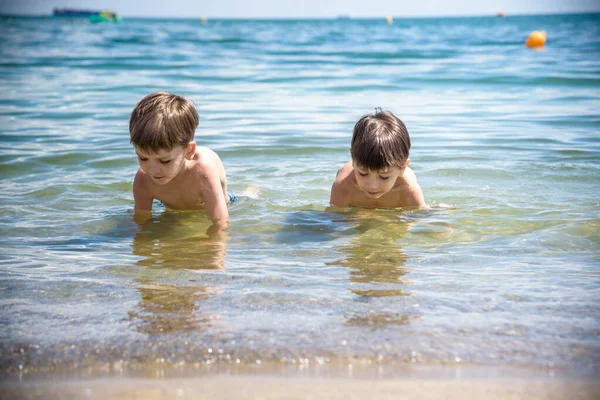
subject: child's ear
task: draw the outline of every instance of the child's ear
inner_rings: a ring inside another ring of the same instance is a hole
[[[191,160],[193,157],[196,151],[197,146],[195,141],[191,141],[187,146],[186,151],[186,156],[185,154],[186,159]]]
[[[407,159],[405,163],[401,168],[401,170],[404,170],[410,163],[410,159]]]

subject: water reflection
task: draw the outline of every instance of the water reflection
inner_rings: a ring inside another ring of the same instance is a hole
[[[227,231],[215,229],[205,215],[195,212],[175,212],[167,211],[138,226],[138,230],[132,241],[133,254],[142,257],[136,264],[149,268],[166,270],[165,276],[169,276],[168,270],[224,270],[229,236]],[[153,335],[194,331],[205,331],[213,328],[219,316],[207,310],[202,305],[209,297],[219,294],[217,290],[206,286],[190,285],[195,279],[182,281],[182,285],[160,283],[149,279],[136,279],[141,299],[136,308],[128,313],[132,324],[138,332]]]
[[[329,264],[340,265],[350,269],[349,281],[366,285],[352,286],[351,291],[358,296],[367,297],[405,296],[409,293],[404,289],[408,281],[405,277],[407,271],[403,267],[406,261],[407,257],[397,243],[408,231],[412,223],[400,220],[395,215],[388,212],[382,213],[375,211],[361,210],[347,216],[348,221],[358,222],[355,228],[358,233],[349,244],[337,248],[346,257]]]
[[[179,332],[185,332],[212,329],[216,318],[214,314],[201,310],[200,303],[216,293],[210,292],[208,288],[198,287],[187,287],[159,284],[149,281],[137,281],[141,299],[136,309],[127,313],[132,323],[138,332],[154,336],[155,335]]]
[[[227,253],[227,244],[229,237],[227,231],[215,229],[204,215],[195,215],[189,212],[166,212],[141,225],[133,240],[133,254],[144,257],[136,263],[147,267],[156,268],[193,269],[197,270],[206,269],[225,269],[225,260]]]
[[[405,308],[404,303],[398,304],[400,298],[411,295],[407,287],[411,283],[406,277],[408,271],[403,267],[407,259],[407,255],[402,250],[397,242],[407,233],[414,222],[408,222],[399,218],[397,211],[366,210],[357,210],[346,215],[346,222],[353,222],[356,234],[349,243],[336,248],[346,257],[329,264],[344,266],[349,269],[349,280],[351,284],[349,289],[364,306],[357,306],[353,307],[354,312],[346,318],[345,326],[363,327],[378,329],[407,325],[415,316],[410,313],[402,313]]]
[[[408,325],[413,317],[397,313],[381,312],[370,311],[365,315],[349,317],[346,322],[345,326],[366,326],[374,328],[384,328],[393,325]]]

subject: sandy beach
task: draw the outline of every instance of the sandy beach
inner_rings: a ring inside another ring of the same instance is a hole
[[[391,379],[292,378],[265,376],[212,376],[199,378],[145,379],[109,379],[65,381],[38,381],[30,383],[4,382],[0,386],[2,399],[193,399],[368,399],[520,399],[598,399],[600,395],[600,383],[586,381],[523,380],[519,379],[475,380]]]
[[[385,399],[600,399],[600,384],[589,375],[583,376],[564,369],[553,370],[525,367],[504,368],[491,366],[378,366],[343,368],[331,365],[319,367],[295,368],[286,368],[268,363],[258,366],[241,366],[235,369],[213,368],[211,372],[193,367],[159,369],[150,367],[136,370],[124,370],[120,376],[113,371],[101,371],[97,369],[80,369],[6,376],[0,382],[0,399],[145,399],[149,400],[168,399],[249,399],[261,400],[280,399]]]

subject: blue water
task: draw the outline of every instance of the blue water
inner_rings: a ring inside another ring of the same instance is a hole
[[[600,14],[430,19],[360,20],[190,20],[125,19],[119,24],[90,24],[83,21],[46,18],[0,18],[0,373],[118,367],[120,372],[166,365],[217,370],[233,365],[272,368],[301,365],[370,366],[391,370],[416,366],[455,366],[524,367],[597,376],[600,362]],[[201,120],[195,140],[220,154],[228,175],[229,189],[241,194],[250,186],[260,191],[259,198],[243,198],[231,207],[231,228],[223,238],[207,237],[208,222],[203,212],[172,212],[155,205],[152,224],[139,226],[133,222],[131,185],[138,165],[128,137],[128,114],[144,95],[160,89],[183,95],[196,102]],[[431,211],[328,210],[329,191],[338,167],[348,160],[353,123],[377,106],[394,112],[406,123],[412,139],[411,162]],[[544,50],[530,51],[523,43],[532,30],[546,30],[549,39]]]

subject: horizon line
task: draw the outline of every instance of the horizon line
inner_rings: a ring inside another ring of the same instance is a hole
[[[250,17],[230,16],[212,16],[208,15],[188,16],[159,16],[121,15],[115,10],[110,10],[93,10],[98,12],[109,11],[117,12],[120,18],[145,19],[169,19],[192,20],[196,19],[219,20],[354,20],[372,20],[385,19],[389,17],[393,19],[442,18],[465,18],[484,17],[505,18],[527,16],[575,15],[588,14],[600,14],[600,10],[557,12],[552,11],[537,13],[531,13],[527,12],[514,14],[509,14],[500,10],[496,13],[466,14],[462,14],[414,15],[392,15],[370,16],[355,16],[344,14],[340,14],[333,16],[254,16]],[[55,17],[52,13],[48,14],[6,14],[0,13],[0,17]],[[68,17],[56,16],[56,18],[84,18],[86,17]],[[497,14],[503,12],[503,17]]]

